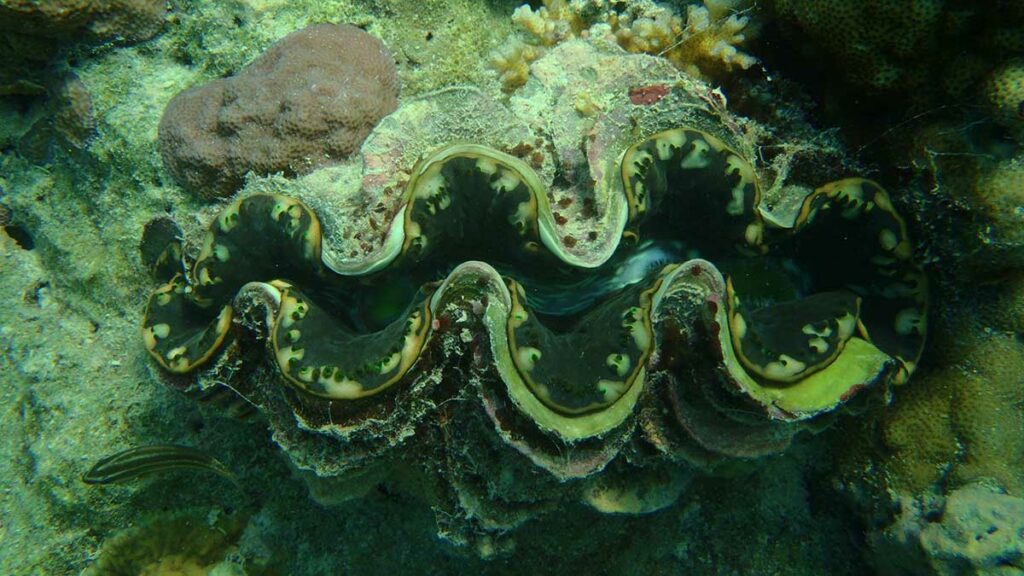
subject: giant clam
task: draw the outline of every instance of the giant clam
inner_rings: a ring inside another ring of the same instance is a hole
[[[902,220],[879,184],[858,177],[832,182],[807,194],[789,217],[766,208],[757,169],[746,159],[738,129],[707,88],[654,58],[576,40],[560,46],[534,64],[534,77],[509,108],[471,87],[450,89],[407,102],[381,123],[363,146],[360,166],[344,168],[330,185],[244,191],[214,217],[196,251],[173,241],[155,267],[164,282],[149,299],[142,328],[146,349],[171,382],[185,389],[211,395],[229,389],[244,395],[266,416],[278,440],[322,501],[339,500],[388,474],[427,492],[438,510],[440,531],[458,542],[475,534],[507,531],[570,496],[606,512],[644,512],[672,504],[693,464],[703,467],[784,450],[793,435],[865,389],[903,383],[915,370],[926,332],[927,287]],[[374,241],[354,247],[338,214],[355,199],[374,208]],[[659,99],[632,99],[632,89],[657,84]]]

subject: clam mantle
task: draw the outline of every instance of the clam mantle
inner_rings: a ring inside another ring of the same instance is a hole
[[[559,46],[533,65],[531,81],[508,107],[471,88],[452,89],[406,103],[380,124],[364,145],[358,183],[347,192],[379,207],[371,227],[377,240],[355,251],[331,190],[244,192],[215,216],[197,250],[172,237],[154,268],[162,283],[147,304],[142,331],[146,349],[175,386],[209,396],[241,394],[268,419],[278,440],[324,502],[340,499],[382,478],[413,478],[430,488],[442,533],[462,542],[482,533],[502,533],[571,496],[605,512],[644,512],[669,505],[685,485],[689,463],[704,467],[783,450],[795,433],[868,388],[904,383],[916,367],[925,336],[927,286],[904,227],[885,190],[870,180],[851,178],[826,184],[807,195],[788,219],[766,208],[758,174],[743,152],[734,124],[709,90],[656,59],[578,41]],[[649,84],[666,88],[663,99],[634,102],[630,91]],[[515,477],[514,487],[497,488],[488,473],[500,470]]]

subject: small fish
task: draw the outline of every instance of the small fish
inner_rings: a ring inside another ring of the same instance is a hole
[[[187,468],[209,470],[227,479],[240,488],[241,484],[235,474],[219,461],[202,450],[190,447],[177,445],[152,445],[128,449],[101,459],[82,477],[83,482],[90,484],[109,484],[130,481],[154,472],[160,472]]]

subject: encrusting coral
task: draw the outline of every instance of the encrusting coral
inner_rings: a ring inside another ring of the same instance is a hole
[[[227,196],[238,189],[248,171],[262,176],[280,171],[291,175],[304,173],[322,165],[335,163],[354,153],[379,119],[396,109],[399,87],[393,58],[381,41],[351,25],[317,24],[293,33],[274,44],[265,53],[233,77],[217,80],[181,93],[169,102],[159,126],[159,146],[164,165],[179,184],[202,197]]]
[[[1024,52],[1024,4],[1017,0],[999,0],[985,4],[966,0],[879,0],[860,2],[841,0],[769,0],[767,4],[784,34],[790,38],[794,50],[803,51],[808,59],[839,73],[844,88],[839,94],[857,93],[882,98],[902,98],[919,109],[951,102],[976,103],[978,83],[991,71]],[[892,100],[887,100],[887,108],[893,108]]]
[[[958,365],[926,372],[918,376],[913,385],[900,390],[896,400],[885,415],[881,429],[882,443],[891,455],[885,463],[885,469],[896,489],[908,493],[919,493],[935,486],[948,474],[958,457],[961,447],[954,429],[953,400],[954,386],[963,376],[963,368]]]
[[[626,3],[625,8],[609,0],[544,0],[543,5],[535,10],[524,4],[513,13],[513,21],[528,35],[523,39],[514,39],[492,56],[492,64],[500,74],[503,87],[510,90],[522,85],[526,79],[525,67],[541,55],[545,49],[570,39],[607,33],[612,35],[617,43],[629,52],[663,56],[682,70],[698,78],[719,77],[735,68],[747,69],[757,63],[756,58],[740,51],[752,29],[749,19],[741,13],[748,3],[744,0],[705,0],[702,5],[687,5],[685,18],[668,6],[648,1]]]
[[[907,499],[901,500],[898,520],[883,530],[870,535],[869,548],[878,573],[887,576],[896,576],[910,573],[949,576],[965,574],[1019,574],[1024,568],[1024,541],[1020,538],[1024,525],[1024,499],[1009,495],[986,483],[978,482],[950,490],[946,498],[926,503]]]
[[[996,293],[993,297],[990,311],[983,317],[994,329],[1009,333],[1024,333],[1024,271],[1018,270],[1001,278]]]
[[[916,369],[926,329],[927,283],[913,256],[906,228],[885,191],[874,182],[854,177],[826,184],[804,197],[794,218],[784,220],[763,203],[758,171],[745,158],[736,123],[702,85],[660,58],[626,53],[614,45],[570,39],[555,46],[534,66],[541,78],[528,89],[537,100],[512,99],[509,108],[473,88],[452,88],[407,102],[379,123],[361,148],[361,162],[339,167],[330,185],[244,192],[215,215],[202,242],[172,240],[154,272],[163,284],[151,295],[142,328],[146,348],[172,385],[189,392],[236,391],[258,407],[275,430],[275,438],[322,495],[368,471],[412,467],[431,479],[440,530],[455,541],[509,531],[569,497],[603,510],[643,512],[670,504],[681,491],[680,461],[705,466],[782,451],[809,420],[836,410],[862,390],[905,382]],[[589,75],[589,82],[557,82],[542,72],[559,66],[563,79]],[[368,209],[366,219],[348,214],[353,197]],[[498,484],[488,470],[499,470],[516,481]],[[657,499],[635,496],[657,485]],[[355,232],[340,223],[360,221]]]
[[[988,246],[991,251],[999,253],[1011,263],[1017,266],[1024,264],[1024,199],[1024,153],[1016,157],[999,162],[979,176],[972,199],[988,224]]]
[[[987,326],[988,319],[997,318],[1006,323],[1005,300],[994,300],[985,304],[979,317],[958,315],[948,321],[944,330],[933,343],[936,359],[916,376],[913,385],[895,389],[893,405],[877,415],[877,447],[872,433],[863,433],[860,441],[849,444],[851,455],[842,458],[851,476],[859,476],[866,468],[872,471],[866,481],[879,484],[881,492],[902,498],[914,498],[945,493],[974,482],[983,482],[1015,496],[1024,495],[1024,477],[1018,463],[1024,459],[1024,416],[1019,408],[1024,404],[1024,344],[1011,332],[1001,332]]]
[[[992,72],[984,82],[983,93],[991,115],[998,122],[1016,132],[1024,142],[1024,58],[1018,58],[1004,64]]]
[[[908,81],[905,61],[926,58],[935,47],[934,32],[942,15],[942,2],[931,0],[908,2],[900,0],[885,0],[878,2],[859,3],[840,0],[774,0],[772,4],[778,17],[784,24],[809,35],[829,53],[837,56],[844,64],[850,83],[878,91],[889,90]]]

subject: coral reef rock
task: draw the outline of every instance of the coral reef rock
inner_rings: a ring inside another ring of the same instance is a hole
[[[51,65],[64,46],[76,42],[109,42],[129,43],[146,40],[161,30],[167,8],[163,0],[0,0],[0,49],[4,62],[0,69],[0,95],[40,95],[46,93],[51,73]]]
[[[868,2],[851,2],[844,0],[769,0],[769,4],[783,33],[790,38],[794,49],[806,52],[806,56],[827,68],[831,78],[837,70],[846,80],[842,94],[852,91],[867,95],[889,97],[905,97],[918,106],[933,105],[937,102],[973,99],[977,83],[1001,63],[1024,51],[1024,5],[1018,0],[1003,0],[993,3],[979,3],[962,0],[879,0]]]
[[[214,574],[237,574],[245,572],[225,558],[235,546],[245,527],[249,516],[242,513],[230,513],[217,509],[190,509],[155,515],[145,519],[137,525],[119,532],[105,541],[95,562],[83,572],[84,576],[121,576],[143,574],[161,575],[186,574],[199,575]]]
[[[347,157],[356,151],[377,122],[396,108],[399,87],[393,58],[381,41],[351,25],[317,24],[285,36],[235,76],[186,90],[170,101],[159,126],[159,149],[166,168],[179,184],[204,197],[226,196],[237,190],[248,172],[263,175],[281,172],[289,175],[300,174]]]
[[[904,503],[902,513],[898,521],[872,538],[876,562],[883,574],[931,574],[941,576],[972,574],[1021,574],[1024,570],[1024,500],[1003,493],[982,484],[971,484],[952,491],[941,505],[918,502]]]
[[[1024,58],[1018,58],[1007,63],[993,71],[984,83],[984,94],[991,114],[994,119],[1017,133],[1021,140],[1024,140]]]
[[[193,395],[230,402],[240,394],[267,418],[277,440],[323,502],[347,499],[386,479],[427,496],[438,513],[439,533],[459,543],[503,534],[570,499],[608,513],[644,513],[669,505],[681,494],[693,470],[782,451],[797,432],[814,426],[861,391],[905,382],[916,367],[926,331],[927,286],[901,218],[879,184],[859,178],[840,179],[807,193],[794,217],[783,219],[762,202],[762,185],[737,120],[721,109],[709,88],[655,57],[625,53],[619,46],[574,40],[559,45],[534,64],[535,74],[509,107],[473,88],[453,88],[407,102],[378,125],[362,147],[360,162],[321,170],[301,180],[256,180],[213,217],[201,242],[195,229],[167,242],[163,258],[148,258],[160,284],[148,302],[142,330],[146,348],[169,384]]]
[[[160,0],[1,0],[0,5],[0,32],[60,39],[81,36],[87,39],[102,40],[116,39],[132,41],[142,40],[153,36],[162,26],[166,3]]]

